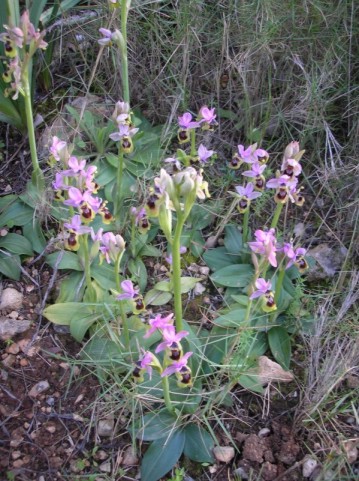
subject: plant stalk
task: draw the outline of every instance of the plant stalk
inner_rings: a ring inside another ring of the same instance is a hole
[[[177,210],[177,221],[173,239],[172,248],[172,278],[174,298],[174,307],[176,328],[177,332],[181,331],[183,327],[182,312],[181,280],[181,267],[180,244],[181,236],[183,227],[186,217],[181,211]]]
[[[242,229],[243,233],[243,244],[245,244],[247,242],[248,238],[248,234],[249,216],[250,208],[248,205],[248,209],[244,212],[243,219],[243,225]]]
[[[168,411],[172,414],[174,413],[174,409],[171,401],[169,387],[169,383],[168,378],[169,377],[166,376],[162,377],[162,383],[164,398],[166,407]]]
[[[192,129],[190,129],[190,138],[191,142],[190,155],[193,159],[196,155],[196,132],[194,128]]]
[[[278,223],[279,218],[283,208],[284,204],[280,203],[277,203],[276,209],[274,215],[271,225],[271,228],[276,228]]]
[[[84,263],[85,277],[87,288],[89,292],[90,298],[91,301],[95,302],[96,300],[96,293],[92,284],[91,271],[90,259],[90,255],[88,245],[88,234],[83,234],[80,238],[82,241],[84,259]]]
[[[128,63],[127,40],[127,24],[128,10],[129,8],[127,0],[122,0],[121,11],[121,31],[123,39],[123,43],[121,47],[121,58],[122,56],[121,63],[122,78],[123,90],[123,98],[125,102],[130,103],[129,83],[128,68]]]
[[[117,190],[115,197],[115,204],[114,215],[115,219],[117,219],[119,215],[121,207],[123,197],[121,191],[122,180],[124,167],[124,154],[120,146],[119,147],[118,161],[117,174],[117,178],[116,182]]]

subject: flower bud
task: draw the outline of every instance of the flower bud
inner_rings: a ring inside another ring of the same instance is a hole
[[[285,149],[284,153],[284,157],[288,159],[289,158],[291,158],[299,152],[299,142],[295,141],[293,141],[289,143]]]

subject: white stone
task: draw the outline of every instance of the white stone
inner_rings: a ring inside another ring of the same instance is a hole
[[[270,433],[271,432],[269,428],[263,428],[258,432],[258,436],[261,437],[265,437],[269,435]]]
[[[113,435],[114,429],[114,417],[112,416],[108,416],[108,417],[98,422],[98,434],[101,436],[105,437],[109,437]]]
[[[36,397],[40,394],[44,392],[50,388],[50,386],[47,380],[43,380],[45,381],[41,381],[34,385],[29,392],[29,396],[32,397]]]
[[[309,457],[306,457],[302,467],[302,473],[304,478],[308,478],[310,477],[317,466],[318,464],[317,460],[314,459]]]
[[[0,305],[0,310],[6,310],[13,311],[17,310],[21,308],[23,303],[23,294],[15,289],[13,288],[7,288],[5,289],[4,289],[1,296]]]
[[[225,463],[228,463],[234,458],[235,452],[234,448],[230,446],[218,446],[213,449],[213,453],[217,461]]]

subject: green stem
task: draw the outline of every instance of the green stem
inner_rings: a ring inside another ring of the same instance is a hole
[[[162,383],[164,398],[167,410],[172,414],[174,413],[174,409],[171,401],[169,387],[169,383],[168,378],[169,377],[165,376],[163,377],[162,378]]]
[[[127,316],[123,304],[123,300],[119,301],[120,313],[122,322],[123,332],[125,344],[126,349],[129,350],[130,346],[130,337],[128,324],[127,320]],[[120,263],[123,255],[122,251],[117,257],[114,268],[116,287],[116,289],[119,293],[121,290],[120,267]]]
[[[182,231],[186,217],[183,213],[178,210],[177,213],[177,221],[173,239],[172,248],[172,278],[174,297],[174,305],[176,328],[177,332],[181,331],[183,327],[182,312],[181,280],[181,267],[180,244],[181,237]]]
[[[128,68],[127,38],[127,30],[128,4],[128,0],[122,0],[121,11],[121,31],[123,39],[123,43],[121,47],[121,55],[122,59],[121,64],[122,75],[123,93],[123,98],[125,102],[130,103],[129,85]]]
[[[40,190],[44,190],[44,177],[39,165],[37,153],[35,134],[33,116],[31,94],[28,76],[28,71],[26,70],[23,74],[23,80],[24,96],[26,117],[30,150],[32,165],[33,172],[32,173],[32,180],[34,185]]]
[[[275,288],[275,291],[274,300],[276,304],[277,305],[282,287],[283,282],[285,274],[286,269],[284,268],[283,268],[279,270],[279,272]]]
[[[190,136],[191,144],[190,155],[192,158],[196,156],[196,133],[195,129],[190,129]]]
[[[248,205],[248,209],[245,212],[243,216],[243,244],[245,244],[247,242],[248,238],[248,232],[249,218],[249,214],[250,208]]]
[[[85,278],[88,291],[90,296],[90,300],[95,301],[96,301],[96,293],[92,284],[91,272],[90,259],[90,255],[88,245],[88,234],[83,234],[80,238],[82,241],[83,250],[84,262]]]
[[[276,209],[274,215],[271,225],[271,228],[276,228],[277,226],[278,221],[283,208],[284,204],[281,203],[277,203]]]
[[[122,201],[122,195],[121,190],[123,173],[124,165],[124,154],[120,146],[119,147],[118,160],[117,175],[117,179],[116,183],[117,189],[116,188],[115,206],[114,213],[115,219],[117,219],[119,215],[121,207]]]

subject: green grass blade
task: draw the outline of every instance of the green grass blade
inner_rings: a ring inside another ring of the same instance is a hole
[[[33,24],[34,24],[35,28],[37,28],[41,16],[47,3],[47,0],[36,0],[32,5],[30,9],[30,19]]]

